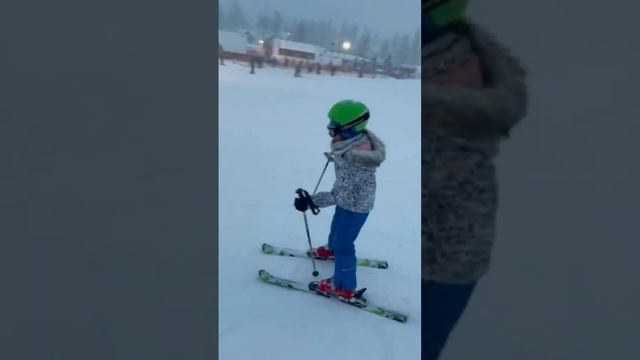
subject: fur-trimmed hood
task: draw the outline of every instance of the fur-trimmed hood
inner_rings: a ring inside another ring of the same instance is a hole
[[[422,82],[423,128],[433,128],[462,135],[508,136],[510,129],[525,115],[527,106],[527,89],[524,70],[519,63],[506,48],[498,43],[494,37],[476,25],[468,24],[462,36],[468,37],[473,51],[478,55],[484,74],[485,86],[479,89],[468,87],[436,84],[427,80]]]
[[[379,167],[386,157],[386,149],[383,141],[370,131],[367,130],[362,133],[350,139],[344,140],[331,144],[331,152],[336,156],[343,156],[345,160],[355,164],[370,167]],[[368,142],[370,143],[371,149],[363,149],[363,146]]]

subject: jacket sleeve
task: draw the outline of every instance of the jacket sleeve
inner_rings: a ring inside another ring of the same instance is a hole
[[[332,192],[319,192],[311,196],[312,200],[317,207],[321,208],[336,205],[336,200]]]

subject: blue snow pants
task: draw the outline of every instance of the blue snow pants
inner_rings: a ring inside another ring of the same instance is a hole
[[[477,283],[475,282],[468,284],[449,284],[430,281],[423,281],[422,286],[422,328],[421,333],[422,347],[421,345],[422,360],[437,360],[444,347],[451,332],[465,309]]]
[[[355,241],[368,216],[368,213],[356,213],[336,206],[332,222],[328,243],[329,247],[333,250],[335,258],[335,264],[333,281],[335,288],[350,290],[355,289],[357,285],[356,276],[356,270]]]

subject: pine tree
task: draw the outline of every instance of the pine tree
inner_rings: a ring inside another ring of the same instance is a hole
[[[243,9],[239,3],[235,0],[230,4],[228,11],[229,28],[241,28],[245,27],[247,23],[245,14]]]
[[[400,39],[398,44],[397,59],[398,63],[401,64],[407,64],[409,59],[409,53],[410,49],[409,40],[409,35],[405,34]]]
[[[416,30],[416,31],[411,42],[410,49],[411,49],[410,54],[411,52],[411,59],[410,63],[416,65],[417,65],[421,63],[421,34],[420,30]]]
[[[295,21],[295,25],[293,31],[293,39],[296,41],[303,42],[307,42],[307,26],[305,22],[303,20]]]
[[[320,35],[320,39],[318,45],[329,48],[331,43],[335,41],[337,31],[333,23],[329,21],[323,22],[320,30],[319,31]]]
[[[387,39],[385,39],[382,46],[380,50],[380,55],[379,57],[383,59],[386,59],[391,52],[391,48],[390,41],[387,37]]]
[[[375,31],[372,40],[372,46],[377,48],[378,50],[381,46],[381,39],[380,35],[378,31]]]
[[[276,34],[283,30],[284,20],[282,14],[278,11],[274,11],[274,12],[271,18],[270,24],[271,28],[270,29],[276,33]]]
[[[348,38],[345,40],[349,41],[354,47],[356,44],[356,42],[358,38],[359,30],[358,25],[355,24],[350,27],[348,34]]]
[[[218,16],[219,26],[218,24],[219,29],[228,29],[229,26],[228,21],[228,17],[226,13],[222,7],[220,3],[218,5],[218,12],[219,18]]]
[[[341,43],[348,37],[349,30],[348,27],[346,20],[345,22],[344,20],[339,31],[338,36],[338,42]]]
[[[391,41],[390,48],[391,53],[394,54],[398,52],[399,42],[399,38],[398,34],[394,34],[394,35]]]
[[[366,25],[362,33],[358,39],[357,43],[355,47],[355,52],[359,55],[363,57],[368,57],[369,52],[371,45],[371,36],[370,31]]]
[[[257,28],[261,30],[271,30],[272,26],[271,25],[271,20],[269,16],[265,14],[260,14],[257,19],[256,24]]]

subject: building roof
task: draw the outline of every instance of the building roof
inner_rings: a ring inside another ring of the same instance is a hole
[[[219,31],[218,41],[221,46],[225,52],[239,53],[244,54],[247,52],[247,47],[248,43],[246,38],[243,34],[235,32],[225,31]]]

